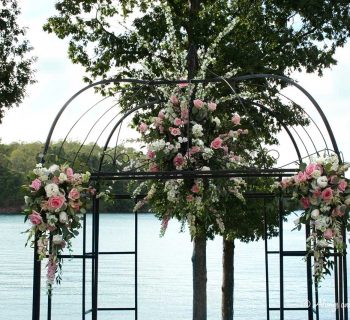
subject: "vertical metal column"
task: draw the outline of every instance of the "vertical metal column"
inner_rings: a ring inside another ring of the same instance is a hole
[[[135,269],[135,303],[135,320],[139,319],[138,318],[138,213],[135,209],[135,240],[134,238],[135,244],[135,253],[134,257]],[[135,199],[135,204],[137,203],[137,199]]]
[[[82,320],[85,320],[86,316],[85,317],[86,307],[86,214],[84,214],[83,219],[83,249],[82,268],[82,314]]]
[[[309,320],[313,320],[313,296],[312,289],[313,283],[312,278],[313,280],[312,271],[312,267],[311,256],[309,255],[308,254],[306,262],[307,276],[307,287],[308,307],[308,318]],[[306,240],[310,235],[310,225],[309,223],[305,225],[305,234]],[[317,305],[317,300],[316,302],[316,307]]]
[[[93,199],[93,220],[92,231],[93,235],[92,240],[92,320],[97,320],[98,306],[98,266],[99,244],[99,199],[95,196]]]
[[[279,261],[280,289],[280,320],[284,320],[284,265],[283,244],[283,200],[282,195],[279,195],[279,200],[278,198],[279,206]]]
[[[37,252],[38,250],[37,242],[38,240],[38,236],[36,233],[35,237],[34,250],[34,255],[33,276],[33,287],[32,308],[32,320],[40,320],[40,301],[41,281],[41,261],[39,261]]]
[[[343,269],[344,275],[343,279],[344,291],[344,320],[348,320],[348,291],[347,272],[347,255],[346,236],[346,232],[345,223],[344,221],[343,230],[343,234],[344,250]]]
[[[265,208],[266,203],[264,198],[263,204],[264,202],[264,227],[265,247],[265,272],[266,292],[266,298],[267,316],[267,320],[270,320],[270,310],[269,283],[269,271],[268,252],[268,243],[267,230],[268,226],[267,221],[266,206]]]

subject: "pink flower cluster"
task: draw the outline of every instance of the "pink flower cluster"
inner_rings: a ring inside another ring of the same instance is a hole
[[[291,191],[295,198],[299,199],[301,205],[304,211],[296,224],[304,223],[308,223],[312,226],[313,230],[309,239],[308,239],[310,251],[314,256],[314,274],[317,282],[321,279],[327,270],[327,252],[332,244],[341,253],[343,249],[343,242],[342,233],[340,226],[344,216],[349,211],[350,201],[350,191],[348,181],[344,176],[344,173],[348,168],[347,164],[343,166],[338,164],[338,159],[334,156],[327,159],[322,158],[317,161],[306,166],[304,170],[289,178],[286,178],[281,181],[280,186],[284,191]]]
[[[95,194],[96,190],[89,185],[90,173],[80,174],[74,173],[73,169],[65,165],[60,166],[54,165],[47,169],[39,165],[32,172],[33,178],[27,188],[25,212],[32,226],[28,231],[30,235],[38,237],[37,244],[39,259],[45,259],[47,252],[51,251],[47,272],[47,278],[50,285],[54,282],[59,260],[58,256],[65,246],[76,233],[76,230],[80,227],[76,215],[80,213],[85,213],[86,204],[88,197]],[[52,242],[49,241],[52,235]]]

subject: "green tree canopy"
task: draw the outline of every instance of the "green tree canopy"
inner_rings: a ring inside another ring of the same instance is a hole
[[[35,58],[30,55],[31,47],[28,40],[25,39],[25,28],[21,27],[17,22],[20,11],[16,0],[1,0],[0,3],[0,124],[4,114],[5,109],[14,106],[18,106],[22,101],[25,96],[27,86],[34,82],[34,72],[33,65]]]

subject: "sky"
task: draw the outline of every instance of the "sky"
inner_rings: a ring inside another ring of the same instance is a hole
[[[36,0],[34,1],[18,1],[22,9],[21,24],[28,27],[27,36],[34,48],[33,53],[38,59],[35,66],[37,83],[29,87],[27,91],[27,96],[21,105],[6,111],[3,122],[0,126],[0,138],[3,143],[9,143],[17,141],[27,142],[36,141],[44,141],[56,114],[65,102],[76,92],[86,85],[81,81],[85,71],[79,66],[72,64],[67,55],[67,41],[58,39],[55,35],[46,33],[42,30],[42,26],[48,17],[55,14],[54,5],[55,1],[49,0]],[[350,72],[350,44],[338,50],[335,57],[338,61],[337,65],[325,71],[323,77],[302,73],[296,73],[291,76],[312,95],[322,108],[334,132],[338,144],[346,159],[350,159],[349,139],[350,117],[350,87],[348,79]],[[55,137],[59,139],[64,137],[58,132]]]

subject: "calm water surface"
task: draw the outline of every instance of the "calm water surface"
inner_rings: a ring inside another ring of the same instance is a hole
[[[179,233],[180,226],[176,221],[170,223],[166,235],[159,239],[159,222],[151,215],[139,214],[139,320],[163,319],[170,320],[191,320],[192,290],[192,277],[191,262],[192,246],[188,233]],[[25,228],[22,215],[0,215],[0,224],[2,235],[0,257],[0,298],[2,309],[0,313],[0,320],[31,319],[32,279],[32,249],[23,247],[27,236],[21,233]],[[249,319],[256,320],[266,319],[264,243],[261,241],[248,244],[236,243],[235,278],[235,319]],[[100,256],[99,295],[99,307],[134,307],[134,271],[133,256],[123,255],[121,256]],[[54,289],[52,320],[81,319],[81,295],[82,265],[81,260],[76,259],[70,260],[66,259],[64,263],[63,285]],[[126,214],[101,214],[100,251],[123,251],[133,250],[134,244],[133,232],[135,216]],[[208,242],[207,258],[208,278],[208,320],[220,319],[221,277],[221,237]],[[303,307],[307,302],[306,289],[305,262],[299,257],[285,257],[285,294],[287,307]],[[322,319],[329,320],[334,319],[333,296],[333,283],[331,278],[323,282],[320,291]],[[278,256],[270,256],[270,285],[271,305],[278,308],[279,288]],[[285,250],[304,250],[303,232],[290,232],[292,225],[288,222],[285,227]],[[134,319],[134,312],[100,311],[99,320]],[[286,320],[300,320],[307,319],[305,312],[290,311],[286,313]],[[42,301],[42,319],[46,319],[45,279],[43,276]],[[81,239],[76,239],[74,246],[74,253],[81,253],[82,243]],[[278,240],[272,239],[269,244],[271,250],[277,249]],[[271,320],[279,319],[278,312],[271,312]],[[88,222],[91,230],[91,219],[89,215]],[[91,270],[89,263],[86,269]],[[88,308],[90,301],[87,297]]]

